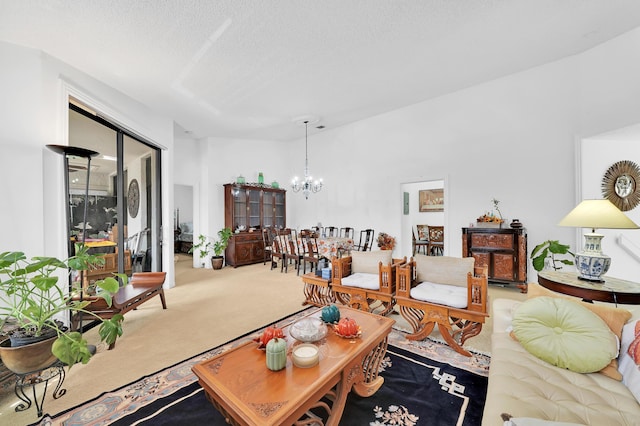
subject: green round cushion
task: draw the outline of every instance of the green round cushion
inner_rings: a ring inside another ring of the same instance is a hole
[[[515,310],[512,324],[514,335],[526,350],[533,355],[555,366],[580,373],[586,373],[597,372],[609,364],[618,354],[618,343],[616,337],[603,320],[593,312],[573,301],[559,298],[543,297],[536,297],[523,303]]]

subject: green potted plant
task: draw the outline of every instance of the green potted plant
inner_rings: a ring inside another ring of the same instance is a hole
[[[29,260],[23,252],[5,252],[0,254],[0,329],[3,335],[10,337],[0,342],[0,356],[7,367],[18,374],[40,369],[52,364],[56,358],[70,367],[79,362],[86,364],[92,356],[88,343],[79,331],[70,331],[61,319],[69,315],[80,314],[93,317],[100,322],[99,334],[102,341],[110,345],[122,334],[122,314],[106,320],[85,309],[91,302],[80,298],[80,288],[67,291],[66,286],[58,282],[63,270],[67,274],[88,269],[105,261],[98,256],[89,254],[87,248],[79,243],[76,247],[76,255],[64,260],[51,257],[34,257]],[[119,277],[126,286],[127,276],[122,273],[96,282],[97,296],[104,299],[111,307],[112,297],[120,288]],[[40,349],[40,355],[26,355],[22,352],[32,349],[32,345]],[[35,366],[26,363],[34,360]],[[11,360],[17,360],[15,367]],[[29,343],[35,339],[37,343]]]
[[[218,238],[213,244],[214,255],[212,258],[212,265],[213,269],[221,269],[224,263],[224,259],[223,254],[228,245],[229,240],[232,235],[232,231],[230,227],[225,227],[218,231]]]
[[[208,239],[206,235],[200,234],[198,237],[198,242],[191,247],[187,253],[192,254],[197,251],[198,254],[202,262],[202,267],[205,268],[205,260],[209,257],[211,252],[213,248],[213,244]]]
[[[554,270],[558,270],[562,268],[562,265],[574,265],[574,260],[575,254],[570,251],[570,245],[561,244],[558,240],[548,240],[537,245],[530,254],[535,271],[540,271],[544,269],[547,264],[547,259],[550,259],[550,265]],[[564,258],[557,258],[558,255],[566,256],[570,256],[570,259]],[[556,262],[562,263],[559,267]]]

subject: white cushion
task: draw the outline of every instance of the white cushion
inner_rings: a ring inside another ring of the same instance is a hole
[[[375,274],[379,274],[379,261],[386,265],[392,262],[392,250],[379,250],[377,251],[372,251],[362,252],[354,251],[350,254],[352,259],[351,270],[352,274],[357,272]]]
[[[341,284],[345,286],[355,287],[362,288],[370,290],[379,290],[379,274],[361,273],[359,272],[348,276],[341,279]]]
[[[444,305],[456,308],[467,308],[467,288],[453,285],[439,284],[428,282],[423,282],[411,289],[410,294],[413,299]]]
[[[416,254],[414,258],[416,262],[417,282],[429,282],[461,286],[467,286],[467,275],[469,272],[473,274],[475,261],[474,257],[460,258],[444,256],[429,256]]]

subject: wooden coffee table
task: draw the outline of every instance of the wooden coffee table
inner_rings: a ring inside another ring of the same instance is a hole
[[[291,358],[291,349],[300,343],[288,335],[288,326],[284,328],[288,348],[287,363],[285,369],[275,372],[267,369],[264,351],[257,348],[257,344],[252,341],[196,365],[192,369],[206,393],[207,398],[225,417],[231,425],[290,425],[301,419],[313,417],[309,410],[313,408],[323,406],[328,414],[327,425],[338,425],[343,412],[347,395],[352,389],[359,395],[365,397],[373,395],[383,384],[384,379],[378,376],[378,368],[386,353],[387,337],[395,320],[346,307],[339,307],[342,317],[354,318],[360,326],[362,333],[359,338],[347,339],[340,337],[330,328],[326,337],[315,344],[320,348],[320,361],[316,366],[309,368],[299,368],[293,365]],[[309,316],[319,317],[322,310],[316,309]],[[335,402],[331,405],[321,398],[326,396]]]

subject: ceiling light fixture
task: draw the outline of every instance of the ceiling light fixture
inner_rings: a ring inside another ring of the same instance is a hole
[[[322,179],[316,180],[314,181],[312,177],[309,173],[308,162],[308,125],[312,119],[307,118],[300,122],[305,124],[305,157],[304,178],[301,182],[297,176],[293,178],[291,185],[292,189],[295,193],[302,191],[307,200],[310,194],[319,192],[322,188],[323,184]],[[317,120],[313,122],[317,122]]]

